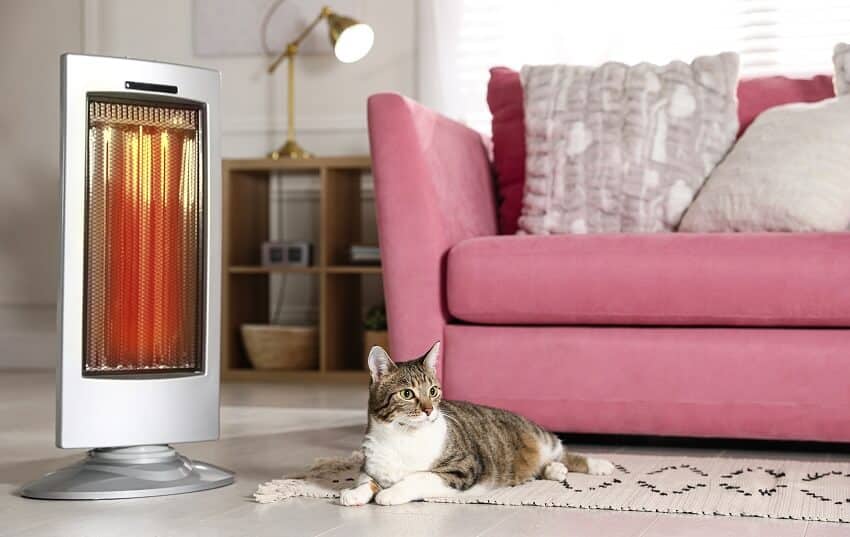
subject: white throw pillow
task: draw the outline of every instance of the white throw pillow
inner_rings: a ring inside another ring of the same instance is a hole
[[[520,231],[533,234],[614,232],[672,231],[710,172],[728,151],[738,130],[736,93],[739,58],[733,52],[695,59],[691,64],[676,61],[666,65],[606,63],[598,67],[556,65],[523,67],[521,74],[524,92],[527,159],[523,208],[519,223]]]
[[[759,115],[722,163],[718,165],[683,218],[680,230],[691,232],[762,231],[843,231],[850,225],[850,96],[829,99],[815,103],[794,103],[769,109]]]
[[[833,56],[834,72],[834,80],[836,95],[845,95],[850,93],[850,45],[843,43],[839,43],[835,46]]]

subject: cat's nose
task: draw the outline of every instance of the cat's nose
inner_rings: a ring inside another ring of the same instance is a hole
[[[433,410],[433,407],[425,407],[421,410],[429,417]]]

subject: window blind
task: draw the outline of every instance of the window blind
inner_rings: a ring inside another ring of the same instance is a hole
[[[447,108],[460,120],[485,133],[490,131],[490,115],[486,103],[486,89],[490,66],[503,65],[518,69],[524,64],[561,63],[593,65],[608,61],[665,63],[677,59],[689,61],[695,56],[731,50],[741,54],[741,77],[776,75],[803,76],[832,72],[832,51],[835,43],[850,39],[850,0],[716,0],[712,2],[688,2],[669,0],[644,0],[640,2],[605,0],[583,3],[542,0],[511,2],[499,0],[465,0],[454,2],[453,8],[440,10],[439,16],[459,18],[450,25],[456,33],[447,40],[455,44],[443,52],[441,76],[433,84],[442,84],[441,93],[453,102]],[[434,20],[438,34],[441,20]]]

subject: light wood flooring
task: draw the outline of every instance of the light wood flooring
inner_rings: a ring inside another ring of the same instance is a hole
[[[69,502],[25,500],[14,493],[26,481],[79,459],[81,452],[55,449],[53,434],[54,380],[51,372],[0,371],[0,536],[54,537],[151,536],[377,536],[406,537],[427,536],[603,536],[607,537],[708,536],[832,537],[850,536],[850,525],[728,517],[711,517],[546,508],[414,503],[390,508],[373,505],[357,508],[344,508],[323,500],[303,499],[261,506],[249,498],[258,483],[302,468],[318,456],[346,454],[358,446],[365,421],[366,388],[362,385],[224,384],[222,394],[222,437],[220,441],[176,446],[186,455],[234,470],[238,481],[232,486],[205,492],[149,499]],[[677,452],[680,448],[571,445],[576,451],[623,450],[658,453]],[[849,459],[845,453],[804,453],[799,456]],[[688,448],[688,453],[722,451],[717,449]]]

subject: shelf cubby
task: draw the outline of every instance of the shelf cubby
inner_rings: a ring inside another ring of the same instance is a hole
[[[381,277],[381,266],[353,265],[348,262],[349,247],[362,239],[361,199],[363,175],[371,171],[371,162],[368,156],[305,159],[301,160],[235,159],[223,161],[223,191],[222,376],[222,380],[297,380],[324,379],[365,381],[367,375],[363,367],[362,346],[363,278]],[[261,370],[253,368],[245,352],[240,333],[242,323],[269,323],[271,278],[277,275],[304,275],[317,278],[319,288],[318,299],[319,363],[318,370],[297,371]],[[270,186],[273,173],[286,181],[288,175],[315,175],[319,183],[319,228],[313,266],[294,266],[268,267],[261,265],[260,245],[270,238]]]

